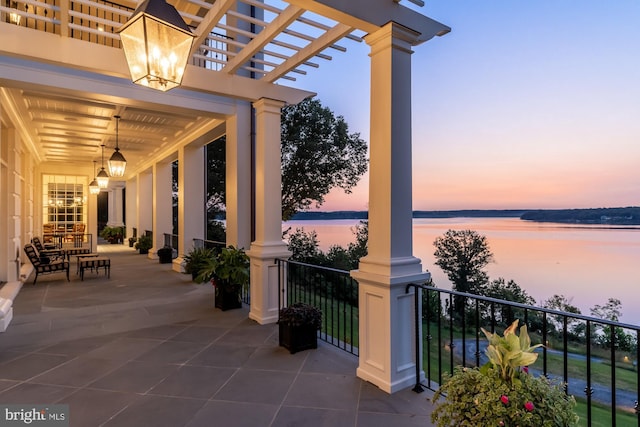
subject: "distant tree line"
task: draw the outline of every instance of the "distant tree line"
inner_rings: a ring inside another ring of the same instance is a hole
[[[623,208],[604,208],[582,209],[546,210],[539,210],[529,211],[521,215],[522,220],[579,224],[600,224],[623,225],[640,225],[640,207],[625,207]]]

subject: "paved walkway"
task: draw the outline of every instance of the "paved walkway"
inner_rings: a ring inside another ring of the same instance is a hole
[[[169,264],[159,264],[122,245],[102,245],[98,250],[112,259],[111,279],[88,272],[82,282],[75,274],[75,258],[71,267],[71,283],[61,275],[42,276],[35,287],[31,276],[14,302],[14,319],[7,331],[0,334],[0,404],[69,404],[71,426],[192,427],[200,426],[249,427],[272,426],[366,426],[423,427],[431,425],[429,416],[432,408],[428,392],[416,394],[408,389],[390,396],[374,386],[355,377],[357,358],[322,342],[317,349],[291,355],[278,345],[276,325],[261,326],[248,319],[248,308],[224,312],[213,308],[213,290],[208,286],[191,283],[190,276],[172,272]]]

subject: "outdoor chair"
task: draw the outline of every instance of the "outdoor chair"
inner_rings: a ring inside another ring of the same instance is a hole
[[[43,274],[50,274],[60,272],[66,272],[67,281],[69,281],[69,262],[64,260],[52,260],[49,257],[40,255],[32,244],[27,244],[24,248],[25,253],[34,267],[36,275],[33,284],[35,285],[38,275]]]
[[[40,256],[44,256],[48,257],[53,260],[59,260],[57,259],[63,260],[65,257],[65,250],[61,249],[49,249],[44,246],[38,237],[32,237],[32,243]]]

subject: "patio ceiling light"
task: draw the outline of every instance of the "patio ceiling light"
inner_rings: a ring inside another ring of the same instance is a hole
[[[89,192],[91,195],[95,195],[100,193],[100,188],[96,179],[95,173],[96,161],[93,161],[94,165],[94,179],[90,182],[89,187]]]
[[[163,0],[145,0],[134,12],[131,18],[118,30],[133,82],[145,86],[158,90],[165,91],[180,85],[189,55],[194,36],[189,28],[174,7]]]
[[[100,172],[97,174],[96,178],[98,185],[100,189],[104,189],[108,187],[109,177],[107,173],[104,168],[104,149],[105,145],[103,143],[102,146],[102,164]]]
[[[126,161],[124,157],[120,152],[118,143],[119,123],[120,115],[115,115],[116,123],[116,145],[115,150],[108,162],[109,172],[110,177],[120,177],[124,176],[125,171],[126,167]]]

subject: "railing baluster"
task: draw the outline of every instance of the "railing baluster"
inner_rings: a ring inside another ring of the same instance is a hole
[[[477,298],[475,301],[475,350],[476,366],[480,366],[480,346],[479,342],[480,334],[479,336],[480,330],[480,320],[479,305],[479,301]]]
[[[563,318],[563,376],[563,381],[568,385],[569,381],[568,374],[568,327],[567,317],[566,314]]]
[[[610,338],[611,355],[610,353],[611,361],[611,415],[612,413],[611,427],[616,427],[616,365],[616,329],[614,325],[610,325],[611,339]]]
[[[587,319],[586,328],[586,362],[587,380],[587,384],[584,391],[585,391],[587,403],[587,426],[591,427],[592,423],[592,411],[591,398],[593,391],[591,387],[591,322]]]

